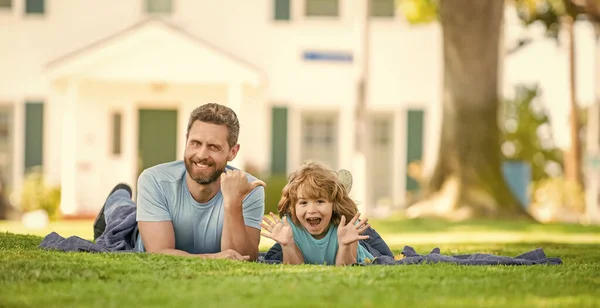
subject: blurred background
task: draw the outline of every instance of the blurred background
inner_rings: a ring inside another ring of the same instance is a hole
[[[440,8],[436,0],[141,0],[119,1],[39,0],[0,0],[0,220],[0,232],[42,229],[52,220],[80,220],[87,229],[114,185],[123,181],[135,187],[139,173],[150,166],[182,158],[189,112],[201,104],[213,102],[231,106],[241,119],[240,152],[232,164],[267,181],[266,212],[275,211],[287,175],[306,160],[320,160],[335,169],[346,168],[354,174],[352,193],[362,213],[374,218],[434,216],[456,221],[476,217],[500,218],[530,216],[541,222],[597,223],[600,167],[599,49],[598,44],[600,6],[596,0],[513,0],[482,10],[474,0],[473,7],[461,7],[461,17],[472,13],[487,32],[459,27],[467,22],[448,19],[440,22]],[[485,84],[499,101],[467,103],[455,100],[463,94],[482,90],[477,81],[486,76],[497,82]],[[468,153],[493,153],[482,163],[495,172],[480,175],[482,160],[469,160]],[[494,110],[494,118],[481,118],[475,104]],[[454,59],[443,53],[453,46],[467,50]],[[464,77],[447,64],[465,64]],[[460,169],[479,174],[477,182],[462,174]],[[492,130],[478,130],[480,122],[491,123]],[[478,137],[483,141],[464,147],[465,141]],[[485,202],[475,197],[466,191],[486,194]],[[476,123],[458,130],[452,123]],[[495,17],[499,17],[499,26],[485,26]],[[454,178],[460,193],[452,195]],[[443,162],[460,161],[451,168]],[[446,14],[457,9],[447,6]]]

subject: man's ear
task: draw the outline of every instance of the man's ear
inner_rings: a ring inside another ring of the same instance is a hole
[[[228,161],[230,161],[234,160],[237,155],[238,152],[240,148],[240,144],[237,144],[231,148],[229,154]]]

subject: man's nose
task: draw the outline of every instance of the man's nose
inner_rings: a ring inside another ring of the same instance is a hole
[[[206,146],[202,146],[197,149],[196,156],[201,159],[207,158],[208,156],[208,150]]]

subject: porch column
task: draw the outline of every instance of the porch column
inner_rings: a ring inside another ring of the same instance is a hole
[[[237,156],[230,164],[231,165],[241,169],[245,169],[245,161],[243,153],[245,154],[244,147],[251,146],[250,144],[242,144],[239,140],[244,140],[243,136],[245,135],[244,125],[250,124],[243,120],[244,116],[242,112],[242,103],[243,99],[242,86],[241,82],[237,81],[231,81],[228,86],[228,95],[227,106],[231,108],[236,114],[240,123],[240,132],[239,137],[237,142],[241,144],[240,151]]]
[[[77,105],[78,95],[78,83],[75,79],[67,84],[65,100],[62,105],[62,131],[61,154],[61,201],[60,208],[63,215],[72,215],[77,212],[76,191],[76,151],[77,147],[76,136]]]

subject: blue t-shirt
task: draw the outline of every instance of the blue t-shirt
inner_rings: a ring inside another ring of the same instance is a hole
[[[336,257],[338,249],[337,226],[331,225],[325,236],[321,239],[315,239],[304,227],[295,225],[288,216],[288,220],[293,231],[294,242],[303,255],[304,260],[304,264],[335,265]],[[374,259],[374,258],[360,243],[357,248],[357,263],[364,262],[365,258]]]
[[[208,203],[199,203],[194,200],[188,189],[185,179],[187,172],[183,160],[161,164],[144,170],[138,180],[137,217],[137,221],[147,221],[151,222],[166,221],[172,221],[175,237],[175,249],[181,250],[194,254],[216,253],[221,251],[221,239],[223,228],[224,216],[223,197],[220,189]],[[245,197],[242,205],[245,225],[261,230],[260,224],[264,213],[264,190],[263,186],[258,186]],[[145,251],[139,237],[136,249],[140,251]],[[246,173],[249,183],[257,179],[253,176]]]

